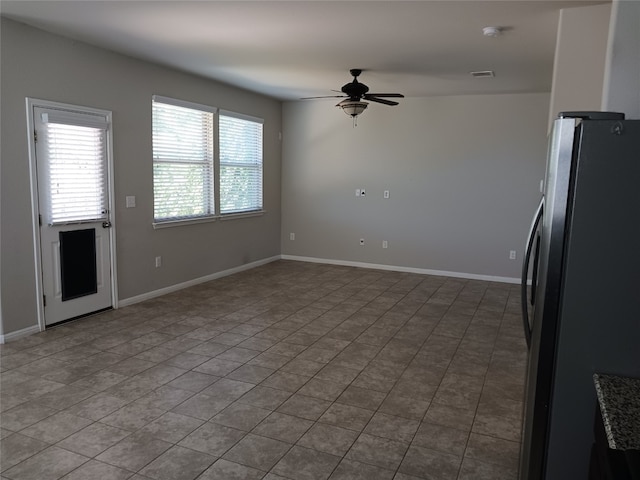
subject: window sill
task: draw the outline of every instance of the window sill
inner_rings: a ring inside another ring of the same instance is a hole
[[[264,210],[254,210],[252,211],[223,214],[218,217],[221,220],[230,220],[244,218],[255,217],[264,215],[267,212]]]
[[[175,227],[205,223],[214,222],[220,217],[216,216],[205,216],[207,217],[190,218],[186,219],[174,220],[170,220],[152,223],[154,229],[161,229]]]
[[[261,216],[268,212],[264,210],[255,210],[257,211],[242,212],[211,216],[176,220],[170,220],[159,222],[153,222],[152,225],[154,229],[162,229],[197,224],[214,222],[221,219],[222,221]]]

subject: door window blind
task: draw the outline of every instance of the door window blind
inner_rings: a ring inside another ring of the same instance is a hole
[[[48,180],[48,217],[47,221],[50,225],[101,220],[107,219],[107,193],[105,187],[106,163],[106,132],[107,124],[105,119],[89,119],[84,126],[82,115],[69,113],[63,115],[43,114],[42,119],[45,129],[45,145],[49,159],[47,176]]]
[[[154,221],[185,219],[214,215],[213,174],[213,112],[209,110],[193,108],[194,104],[182,105],[177,101],[170,103],[154,97],[152,114],[154,199]]]
[[[225,214],[261,210],[263,206],[263,125],[261,120],[221,112],[219,119],[220,188],[220,213]]]

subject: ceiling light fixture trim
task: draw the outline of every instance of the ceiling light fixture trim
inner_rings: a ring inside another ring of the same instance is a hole
[[[366,102],[355,100],[348,99],[340,102],[336,105],[342,109],[346,114],[352,117],[356,117],[362,113],[368,106],[368,103]]]

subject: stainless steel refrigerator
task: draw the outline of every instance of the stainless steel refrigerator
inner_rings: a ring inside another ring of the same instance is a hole
[[[592,378],[594,372],[640,377],[640,120],[624,120],[624,114],[601,112],[564,112],[554,123],[547,162],[543,197],[534,217],[524,256],[522,283],[523,320],[529,351],[523,420],[523,433],[519,475],[521,480],[587,480],[596,406],[596,395]]]

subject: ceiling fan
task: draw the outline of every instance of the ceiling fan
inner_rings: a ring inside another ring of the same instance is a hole
[[[347,114],[354,118],[363,112],[367,108],[368,104],[365,100],[392,106],[398,105],[398,102],[386,99],[381,97],[394,98],[404,98],[404,95],[397,93],[369,93],[369,86],[359,82],[357,78],[362,73],[362,69],[351,69],[350,72],[353,77],[353,81],[342,86],[341,91],[344,95],[308,97],[302,99],[327,98],[347,98],[335,105],[340,108]]]

